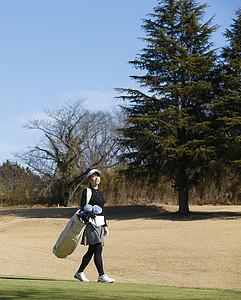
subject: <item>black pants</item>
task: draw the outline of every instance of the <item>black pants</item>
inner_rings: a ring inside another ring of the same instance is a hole
[[[93,255],[94,255],[94,262],[98,272],[100,276],[104,274],[103,268],[102,253],[102,245],[103,244],[99,243],[94,245],[89,245],[88,251],[86,253],[83,257],[82,262],[79,268],[78,272],[83,272],[89,263]]]

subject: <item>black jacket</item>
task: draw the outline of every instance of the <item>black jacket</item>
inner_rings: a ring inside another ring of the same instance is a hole
[[[102,209],[102,213],[99,215],[105,216],[104,207],[105,201],[104,197],[102,193],[99,189],[94,189],[94,188],[90,186],[89,188],[91,189],[92,193],[89,203],[89,204],[93,206],[96,205],[100,206]],[[84,188],[83,192],[82,192],[80,204],[80,208],[83,212],[84,208],[84,207],[87,203],[87,188]],[[106,217],[105,219],[105,225],[103,226],[107,226],[106,219]]]

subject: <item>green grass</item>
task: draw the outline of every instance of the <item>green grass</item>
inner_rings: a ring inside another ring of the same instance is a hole
[[[93,300],[97,300],[113,299],[120,300],[124,299],[129,300],[140,299],[185,300],[183,299],[197,300],[241,300],[241,291],[237,290],[206,289],[202,288],[192,288],[168,286],[141,284],[118,283],[108,284],[103,284],[94,282],[86,283],[81,283],[77,281],[35,278],[0,276],[0,300],[11,299],[35,299],[58,300],[62,299],[67,300],[80,300],[84,299]]]

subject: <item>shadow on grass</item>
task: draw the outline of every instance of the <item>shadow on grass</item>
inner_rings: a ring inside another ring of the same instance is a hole
[[[43,282],[47,283],[48,282],[73,282],[70,280],[65,280],[50,278],[35,278],[29,277],[9,276],[0,276],[0,280],[7,280],[6,284],[9,288],[2,289],[0,285],[0,300],[15,299],[66,299],[65,295],[61,295],[61,291],[49,290],[46,294],[46,288],[42,287],[43,283],[39,283],[40,287],[37,282]],[[28,283],[30,282],[36,282],[34,285]],[[18,281],[22,282],[19,287]]]
[[[6,276],[0,275],[0,281],[1,279],[8,280],[14,280],[31,281],[59,281],[57,282],[61,281],[68,282],[68,281],[72,282],[73,280],[60,279],[50,278],[36,278],[28,277],[12,276]]]
[[[108,220],[123,220],[144,218],[147,219],[155,219],[177,221],[193,221],[197,220],[218,219],[236,219],[241,218],[241,212],[222,211],[202,212],[204,211],[196,212],[190,212],[188,216],[181,215],[177,212],[171,212],[166,210],[163,206],[149,205],[126,205],[124,206],[116,206],[106,207],[105,210],[106,216]],[[20,209],[4,210],[0,211],[0,216],[13,216],[27,218],[71,218],[72,216],[78,208],[76,207],[72,207],[70,208],[46,208],[24,209]]]

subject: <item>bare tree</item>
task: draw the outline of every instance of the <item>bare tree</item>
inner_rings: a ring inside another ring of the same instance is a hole
[[[89,169],[94,167],[109,168],[118,163],[118,158],[119,147],[117,143],[116,129],[118,126],[118,119],[113,114],[106,112],[91,112],[83,108],[83,100],[73,102],[69,102],[61,108],[48,110],[44,111],[46,118],[39,120],[40,119],[31,120],[24,126],[28,129],[41,131],[43,135],[41,140],[36,146],[28,148],[27,150],[17,154],[18,158],[32,169],[49,179],[52,193],[58,199],[58,203],[66,206],[71,204],[74,195],[85,178]]]

